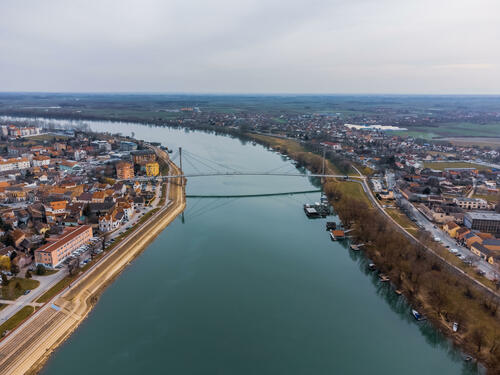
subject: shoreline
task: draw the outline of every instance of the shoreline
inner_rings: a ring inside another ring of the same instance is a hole
[[[473,361],[477,362],[479,366],[485,368],[487,373],[496,373],[497,365],[494,361],[494,353],[484,354],[484,348],[482,353],[475,352],[475,345],[470,340],[467,330],[459,333],[455,333],[450,329],[450,324],[446,324],[445,318],[442,314],[436,313],[435,309],[429,300],[428,291],[417,293],[416,290],[420,287],[419,283],[414,283],[410,280],[406,279],[404,283],[403,293],[409,305],[414,307],[418,307],[424,314],[435,330],[444,336],[453,345],[458,348],[465,358],[470,353],[474,353]],[[271,141],[259,138],[259,136],[253,137],[253,134],[248,133],[249,138],[260,144],[284,154],[297,161],[294,157],[294,153],[289,151],[286,146],[274,145]],[[383,250],[372,249],[368,247],[364,252],[369,259],[376,260],[377,268],[390,268],[394,265],[388,261],[384,263]],[[341,218],[343,212],[336,207],[335,210],[337,215]],[[340,200],[357,200],[357,198],[346,196]],[[332,206],[336,206],[340,202],[329,199]],[[398,228],[388,226],[389,232],[394,231]],[[307,164],[304,166],[309,170],[315,167]],[[460,280],[461,285],[468,282],[468,280]],[[358,239],[362,242],[366,242],[362,236]],[[391,281],[391,285],[397,289],[397,285]],[[373,216],[382,215],[375,211]],[[409,247],[412,243],[406,238]],[[277,138],[272,136],[265,136],[268,138]],[[342,221],[352,221],[345,218]],[[362,189],[367,196],[369,193]],[[336,183],[344,183],[341,181],[336,181]],[[483,292],[479,291],[480,294],[484,296]],[[392,274],[396,268],[391,270]],[[376,210],[376,206],[372,208]],[[481,297],[476,296],[476,299]],[[371,208],[371,202],[369,199]]]
[[[186,202],[184,188],[171,181],[170,196],[171,200],[168,205],[162,207],[144,223],[135,230],[89,270],[74,281],[70,288],[66,288],[55,296],[19,326],[1,343],[0,352],[2,360],[0,364],[0,373],[5,374],[35,374],[41,371],[54,351],[65,342],[87,317],[97,303],[104,290],[124,271],[131,261],[138,257],[175,218],[184,211]],[[179,170],[171,161],[170,164],[178,174]]]

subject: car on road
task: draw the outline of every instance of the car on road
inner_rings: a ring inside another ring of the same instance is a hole
[[[32,291],[30,290],[25,290],[24,295],[26,295],[30,293]]]

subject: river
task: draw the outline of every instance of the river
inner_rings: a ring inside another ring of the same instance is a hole
[[[41,373],[49,375],[108,374],[228,374],[233,375],[320,374],[477,374],[479,370],[463,361],[461,353],[425,322],[417,322],[410,316],[410,308],[402,297],[397,296],[388,284],[379,283],[375,275],[367,270],[368,259],[361,253],[352,253],[345,244],[329,241],[324,219],[308,220],[303,213],[302,203],[319,201],[319,192],[301,195],[272,197],[219,199],[189,198],[183,221],[179,216],[106,290],[88,318],[51,358]],[[294,170],[292,163],[260,146],[227,137],[205,133],[121,123],[93,122],[91,126],[94,130],[117,132],[150,141],[156,141],[174,149],[180,146],[189,153],[243,170]],[[187,194],[243,194],[310,190],[314,187],[307,177],[192,177],[187,184]],[[201,167],[184,162],[184,170],[189,173]]]

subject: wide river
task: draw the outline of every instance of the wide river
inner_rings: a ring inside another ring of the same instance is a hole
[[[130,265],[104,293],[89,317],[53,356],[41,373],[50,375],[105,374],[169,374],[178,375],[211,374],[245,375],[398,374],[477,374],[478,370],[463,361],[461,354],[427,324],[415,321],[404,298],[397,296],[388,284],[378,283],[376,275],[367,271],[367,260],[362,253],[354,253],[344,244],[331,241],[325,229],[325,220],[307,220],[301,204],[320,200],[319,192],[300,195],[272,197],[217,199],[188,198],[184,221],[179,217]],[[185,172],[210,171],[209,167],[197,162],[192,155],[216,169],[208,160],[240,170],[269,171],[296,171],[292,163],[260,146],[227,137],[204,133],[120,123],[94,122],[91,126],[93,130],[117,132],[150,141],[156,141],[174,149],[181,145],[187,156],[183,164]],[[307,177],[190,177],[187,186],[187,194],[242,194],[299,191],[315,189]]]

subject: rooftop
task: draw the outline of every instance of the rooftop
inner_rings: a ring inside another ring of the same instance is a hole
[[[474,220],[499,220],[500,222],[500,214],[498,213],[482,211],[477,211],[473,212],[469,212],[464,215],[467,216]]]

